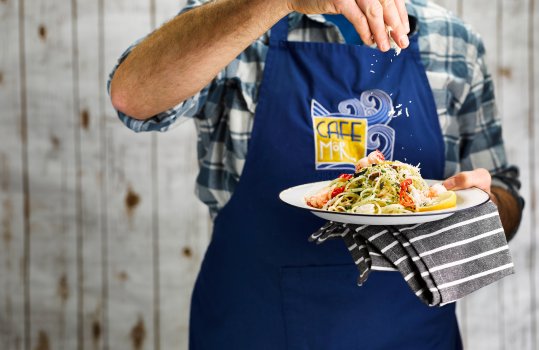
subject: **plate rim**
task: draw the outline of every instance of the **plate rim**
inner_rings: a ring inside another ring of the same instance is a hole
[[[324,180],[290,187],[283,190],[279,193],[279,199],[286,204],[295,208],[303,209],[315,212],[344,215],[355,217],[367,217],[371,218],[390,217],[418,217],[433,216],[447,214],[452,214],[456,213],[483,205],[489,201],[490,201],[490,197],[487,192],[475,186],[467,189],[457,190],[455,192],[466,190],[474,190],[482,192],[486,195],[486,199],[479,203],[469,207],[458,209],[444,209],[426,212],[406,213],[384,214],[365,214],[359,213],[339,212],[331,211],[308,207],[301,207],[290,203],[284,200],[282,196],[284,192],[291,190],[298,187],[306,186],[314,186],[314,185],[333,181],[331,180]],[[439,182],[443,180],[424,179],[427,181]]]

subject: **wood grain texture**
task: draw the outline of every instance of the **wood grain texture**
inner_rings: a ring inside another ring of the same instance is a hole
[[[111,106],[108,102],[106,106],[107,162],[107,188],[106,192],[107,212],[107,251],[108,271],[107,282],[108,294],[106,348],[115,349],[152,349],[155,343],[154,318],[154,271],[153,242],[154,234],[153,215],[155,209],[153,205],[152,170],[152,143],[150,134],[136,134],[121,125]],[[112,69],[121,53],[136,40],[150,32],[150,2],[145,0],[117,1],[104,3],[104,55],[106,74]]]
[[[0,53],[0,118],[2,126],[0,128],[0,348],[8,350],[22,349],[25,341],[25,291],[24,262],[25,227],[23,213],[24,201],[23,180],[23,147],[21,115],[22,114],[20,73],[19,28],[19,9],[16,1],[0,2],[0,42],[3,43]]]
[[[462,15],[463,2],[465,1],[461,0],[435,0],[431,2],[433,2],[438,4],[449,10],[455,14],[460,16],[461,15]]]
[[[538,307],[539,303],[539,280],[537,276],[537,271],[539,271],[539,264],[537,255],[538,243],[537,235],[538,233],[537,225],[539,224],[539,209],[537,206],[539,199],[539,183],[538,179],[539,173],[539,119],[538,115],[539,111],[539,73],[539,31],[539,1],[533,0],[530,3],[529,13],[532,23],[529,44],[529,61],[530,87],[531,97],[528,118],[530,125],[530,137],[533,142],[530,154],[529,164],[533,173],[531,180],[531,191],[532,201],[528,203],[531,215],[530,222],[530,238],[531,236],[530,253],[531,266],[530,273],[530,281],[532,289],[530,308],[532,313],[531,325],[532,339],[532,343],[536,349],[539,347],[539,311]]]
[[[108,257],[108,328],[107,347],[111,349],[151,349],[154,343],[153,314],[153,248],[152,202],[151,135],[137,135],[118,124],[117,116],[108,103],[106,112],[107,154],[107,184],[106,199],[107,205]],[[104,51],[107,73],[111,70],[120,54],[133,42],[150,31],[149,1],[105,1],[105,44]]]
[[[104,121],[105,117],[103,112],[105,77],[99,77],[104,71],[102,55],[103,46],[100,37],[103,31],[102,24],[102,2],[94,1],[72,0],[72,7],[74,46],[73,57],[74,63],[74,81],[75,89],[73,113],[77,146],[76,163],[78,180],[77,189],[79,195],[78,214],[79,235],[76,266],[78,273],[77,289],[79,296],[79,325],[78,329],[79,349],[101,349],[104,345],[104,330],[106,326],[106,285],[104,281],[106,269],[105,251],[102,246],[106,244],[105,227],[107,215],[104,204],[106,183],[105,156],[106,146],[103,141],[105,137]]]
[[[36,0],[31,3],[24,3],[24,30],[27,97],[26,101],[28,120],[28,170],[30,181],[30,246],[29,284],[30,307],[30,348],[47,346],[56,349],[73,349],[77,347],[77,295],[76,291],[77,271],[75,267],[77,247],[77,203],[74,130],[73,115],[73,79],[71,7],[69,3]]]
[[[521,192],[527,202],[531,202],[531,192],[530,179],[534,176],[528,164],[532,145],[528,132],[529,128],[528,112],[530,100],[529,82],[528,41],[529,32],[527,31],[529,18],[526,14],[530,0],[520,0],[508,2],[503,1],[501,6],[503,27],[499,40],[502,46],[500,64],[503,73],[500,89],[503,99],[503,105],[501,111],[503,117],[504,135],[509,159],[520,167],[523,188]],[[535,272],[530,270],[531,236],[532,231],[530,206],[526,206],[520,232],[510,244],[515,265],[515,274],[505,279],[503,291],[504,315],[505,340],[504,349],[533,349],[531,324],[533,311],[530,307],[532,301],[530,275]]]

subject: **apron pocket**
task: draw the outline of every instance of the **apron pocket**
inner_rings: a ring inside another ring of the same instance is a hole
[[[459,338],[453,308],[430,308],[422,304],[411,291],[398,272],[371,272],[368,281],[361,287],[357,286],[358,269],[353,265],[333,265],[329,266],[287,267],[282,268],[282,300],[287,342],[287,348],[291,350],[346,350],[363,349],[367,350],[380,349],[455,349]]]

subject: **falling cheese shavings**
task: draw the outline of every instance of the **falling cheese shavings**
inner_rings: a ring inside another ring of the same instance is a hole
[[[386,26],[386,31],[389,37],[390,45],[391,48],[395,50],[396,56],[397,56],[401,53],[402,49],[398,46],[394,40],[391,35],[392,30],[393,30],[391,26]]]
[[[395,102],[397,104],[394,106],[392,106],[391,110],[388,111],[388,116],[392,118],[396,118],[405,115],[406,117],[410,117],[410,112],[408,108],[409,107],[403,107],[403,105],[404,104]],[[390,97],[394,94],[390,93]]]

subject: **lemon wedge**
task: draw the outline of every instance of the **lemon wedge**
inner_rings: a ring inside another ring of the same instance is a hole
[[[436,201],[431,205],[417,208],[417,212],[422,212],[452,208],[456,206],[457,197],[455,191],[449,191],[442,193],[438,196]]]

